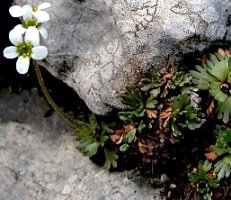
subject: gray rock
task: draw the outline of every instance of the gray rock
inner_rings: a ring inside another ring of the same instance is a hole
[[[143,73],[149,69],[151,65],[158,66],[165,60],[167,55],[179,52],[183,54],[196,51],[201,51],[208,47],[213,41],[218,40],[227,41],[231,39],[230,25],[231,1],[227,0],[128,0],[87,0],[83,1],[73,0],[46,0],[53,5],[49,10],[51,15],[51,21],[45,25],[49,31],[49,38],[46,43],[49,49],[49,56],[43,64],[47,69],[51,73],[74,89],[86,103],[91,110],[98,114],[106,114],[113,107],[121,108],[123,107],[118,96],[129,86],[135,85]],[[31,1],[20,0],[15,1],[20,4]],[[43,2],[39,0],[33,0],[35,4]]]
[[[36,90],[28,92],[24,91],[21,95],[10,94],[5,90],[0,92],[0,200],[92,200],[136,200],[145,199],[149,200],[160,199],[159,190],[155,190],[149,186],[141,183],[134,177],[132,172],[113,173],[109,173],[93,164],[89,159],[81,154],[76,148],[76,142],[74,138],[71,134],[71,129],[54,112],[50,117],[44,118],[43,116],[48,106],[43,99],[37,95]],[[132,176],[133,179],[127,178]]]

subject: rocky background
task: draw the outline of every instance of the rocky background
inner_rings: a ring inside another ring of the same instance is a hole
[[[129,171],[110,173],[100,168],[90,161],[88,157],[83,156],[76,148],[76,143],[75,139],[72,135],[72,130],[54,111],[53,113],[46,101],[38,90],[38,85],[32,66],[28,74],[24,76],[17,74],[15,67],[15,60],[7,60],[1,56],[0,59],[0,200],[72,200],[122,200],[145,199],[150,200],[157,199],[161,199],[159,190],[154,189],[145,183],[134,172]],[[65,104],[65,109],[74,109],[74,106],[84,108],[80,100],[73,94],[74,92],[53,78],[44,70],[42,70],[46,83],[48,87],[58,88],[58,91],[52,90],[52,95],[57,103],[61,106]],[[0,12],[1,18],[5,20],[0,21],[2,29],[0,33],[1,38],[0,47],[1,53],[4,47],[11,45],[7,35],[15,24],[19,23],[19,19],[14,19],[9,16],[8,9],[11,5],[11,1],[5,1],[1,3]]]
[[[51,21],[45,24],[49,32],[49,37],[46,43],[49,49],[49,57],[42,64],[52,75],[61,80],[73,89],[86,103],[93,112],[103,115],[108,113],[113,108],[123,108],[119,96],[129,86],[135,85],[143,74],[152,66],[158,66],[165,61],[168,55],[175,55],[178,60],[190,53],[201,52],[219,45],[227,45],[231,38],[231,16],[231,0],[186,0],[182,1],[170,0],[53,0],[45,0],[53,5],[50,9]],[[0,84],[0,200],[10,199],[14,200],[49,199],[68,199],[82,200],[89,199],[106,200],[161,199],[159,192],[137,180],[132,172],[114,173],[110,174],[99,168],[75,149],[75,141],[71,134],[71,130],[54,112],[49,118],[43,118],[48,106],[35,89],[24,91],[19,95],[12,94],[6,89],[1,88],[5,86]],[[12,82],[16,85],[29,85],[35,82],[30,75],[21,76],[16,73],[14,60],[10,61],[1,58],[0,77],[8,77],[3,83]],[[8,10],[10,2],[4,1],[1,5],[1,15],[8,16],[1,19],[1,27],[5,27],[6,31],[1,31],[1,50],[10,44],[8,37],[8,31],[20,21],[9,17]],[[37,4],[44,2],[39,0],[15,0],[20,5],[30,2]],[[5,20],[9,21],[6,28]]]
[[[49,37],[46,44],[49,50],[49,56],[43,64],[46,69],[56,77],[60,79],[75,90],[93,112],[103,115],[108,113],[114,107],[119,108],[123,107],[118,96],[129,86],[135,85],[144,72],[145,72],[152,66],[158,66],[166,60],[167,55],[175,54],[178,59],[180,55],[197,52],[201,52],[215,43],[219,41],[219,45],[226,44],[231,38],[230,20],[231,6],[231,0],[128,0],[47,0],[52,6],[49,10],[52,19],[45,25],[49,32]],[[19,4],[31,3],[38,4],[44,1],[39,0],[15,0]]]

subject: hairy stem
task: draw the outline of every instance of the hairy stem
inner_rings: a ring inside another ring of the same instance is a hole
[[[44,94],[48,102],[52,107],[59,115],[59,116],[71,126],[76,129],[77,127],[78,129],[79,125],[76,121],[73,120],[65,114],[63,110],[55,103],[48,91],[45,85],[41,72],[39,67],[38,62],[34,61],[33,60],[34,67],[37,77],[38,81],[42,91]]]

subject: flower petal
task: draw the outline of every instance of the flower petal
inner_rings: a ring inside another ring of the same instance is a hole
[[[40,46],[32,48],[32,53],[31,57],[36,60],[41,60],[45,58],[48,54],[48,50],[47,47],[43,46]]]
[[[48,33],[46,29],[44,27],[40,26],[38,29],[40,33],[44,39],[47,39],[48,35]]]
[[[11,47],[6,47],[3,52],[4,57],[10,59],[16,58],[18,56],[17,49],[15,46],[9,46]]]
[[[23,42],[22,36],[18,30],[14,30],[14,29],[10,31],[9,34],[9,38],[12,44],[17,45],[19,43]]]
[[[16,69],[18,72],[18,73],[22,74],[26,74],[28,71],[30,63],[30,59],[31,58],[27,57],[20,56],[17,61],[16,64]]]
[[[37,28],[31,26],[26,30],[25,37],[25,41],[28,42],[32,42],[33,46],[38,46],[40,41],[39,34],[39,32]]]
[[[19,24],[15,26],[14,29],[15,30],[19,33],[17,34],[23,35],[26,31],[26,29],[20,24]]]
[[[28,4],[26,5],[24,5],[23,8],[23,20],[31,19],[33,16],[32,7]]]
[[[21,6],[15,5],[13,7],[12,5],[9,9],[9,12],[12,17],[19,17],[23,16],[23,10]]]
[[[49,3],[43,3],[38,6],[38,10],[41,10],[51,7],[51,4]]]
[[[42,23],[48,21],[49,21],[50,18],[48,13],[45,11],[36,11],[38,12],[33,12],[34,17],[40,22]]]

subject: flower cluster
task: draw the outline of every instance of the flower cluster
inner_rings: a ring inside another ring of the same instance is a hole
[[[41,60],[45,58],[48,54],[47,47],[40,45],[40,34],[45,40],[48,35],[47,30],[43,27],[43,23],[49,21],[49,15],[44,9],[51,7],[50,3],[43,3],[38,6],[30,5],[29,4],[22,6],[15,5],[10,7],[9,11],[12,17],[20,17],[23,23],[17,25],[11,30],[9,34],[9,38],[11,42],[14,46],[10,46],[5,48],[3,52],[4,57],[9,59],[13,59],[18,57],[16,64],[16,69],[20,74],[24,74],[28,72],[29,67],[31,58],[35,60]]]

